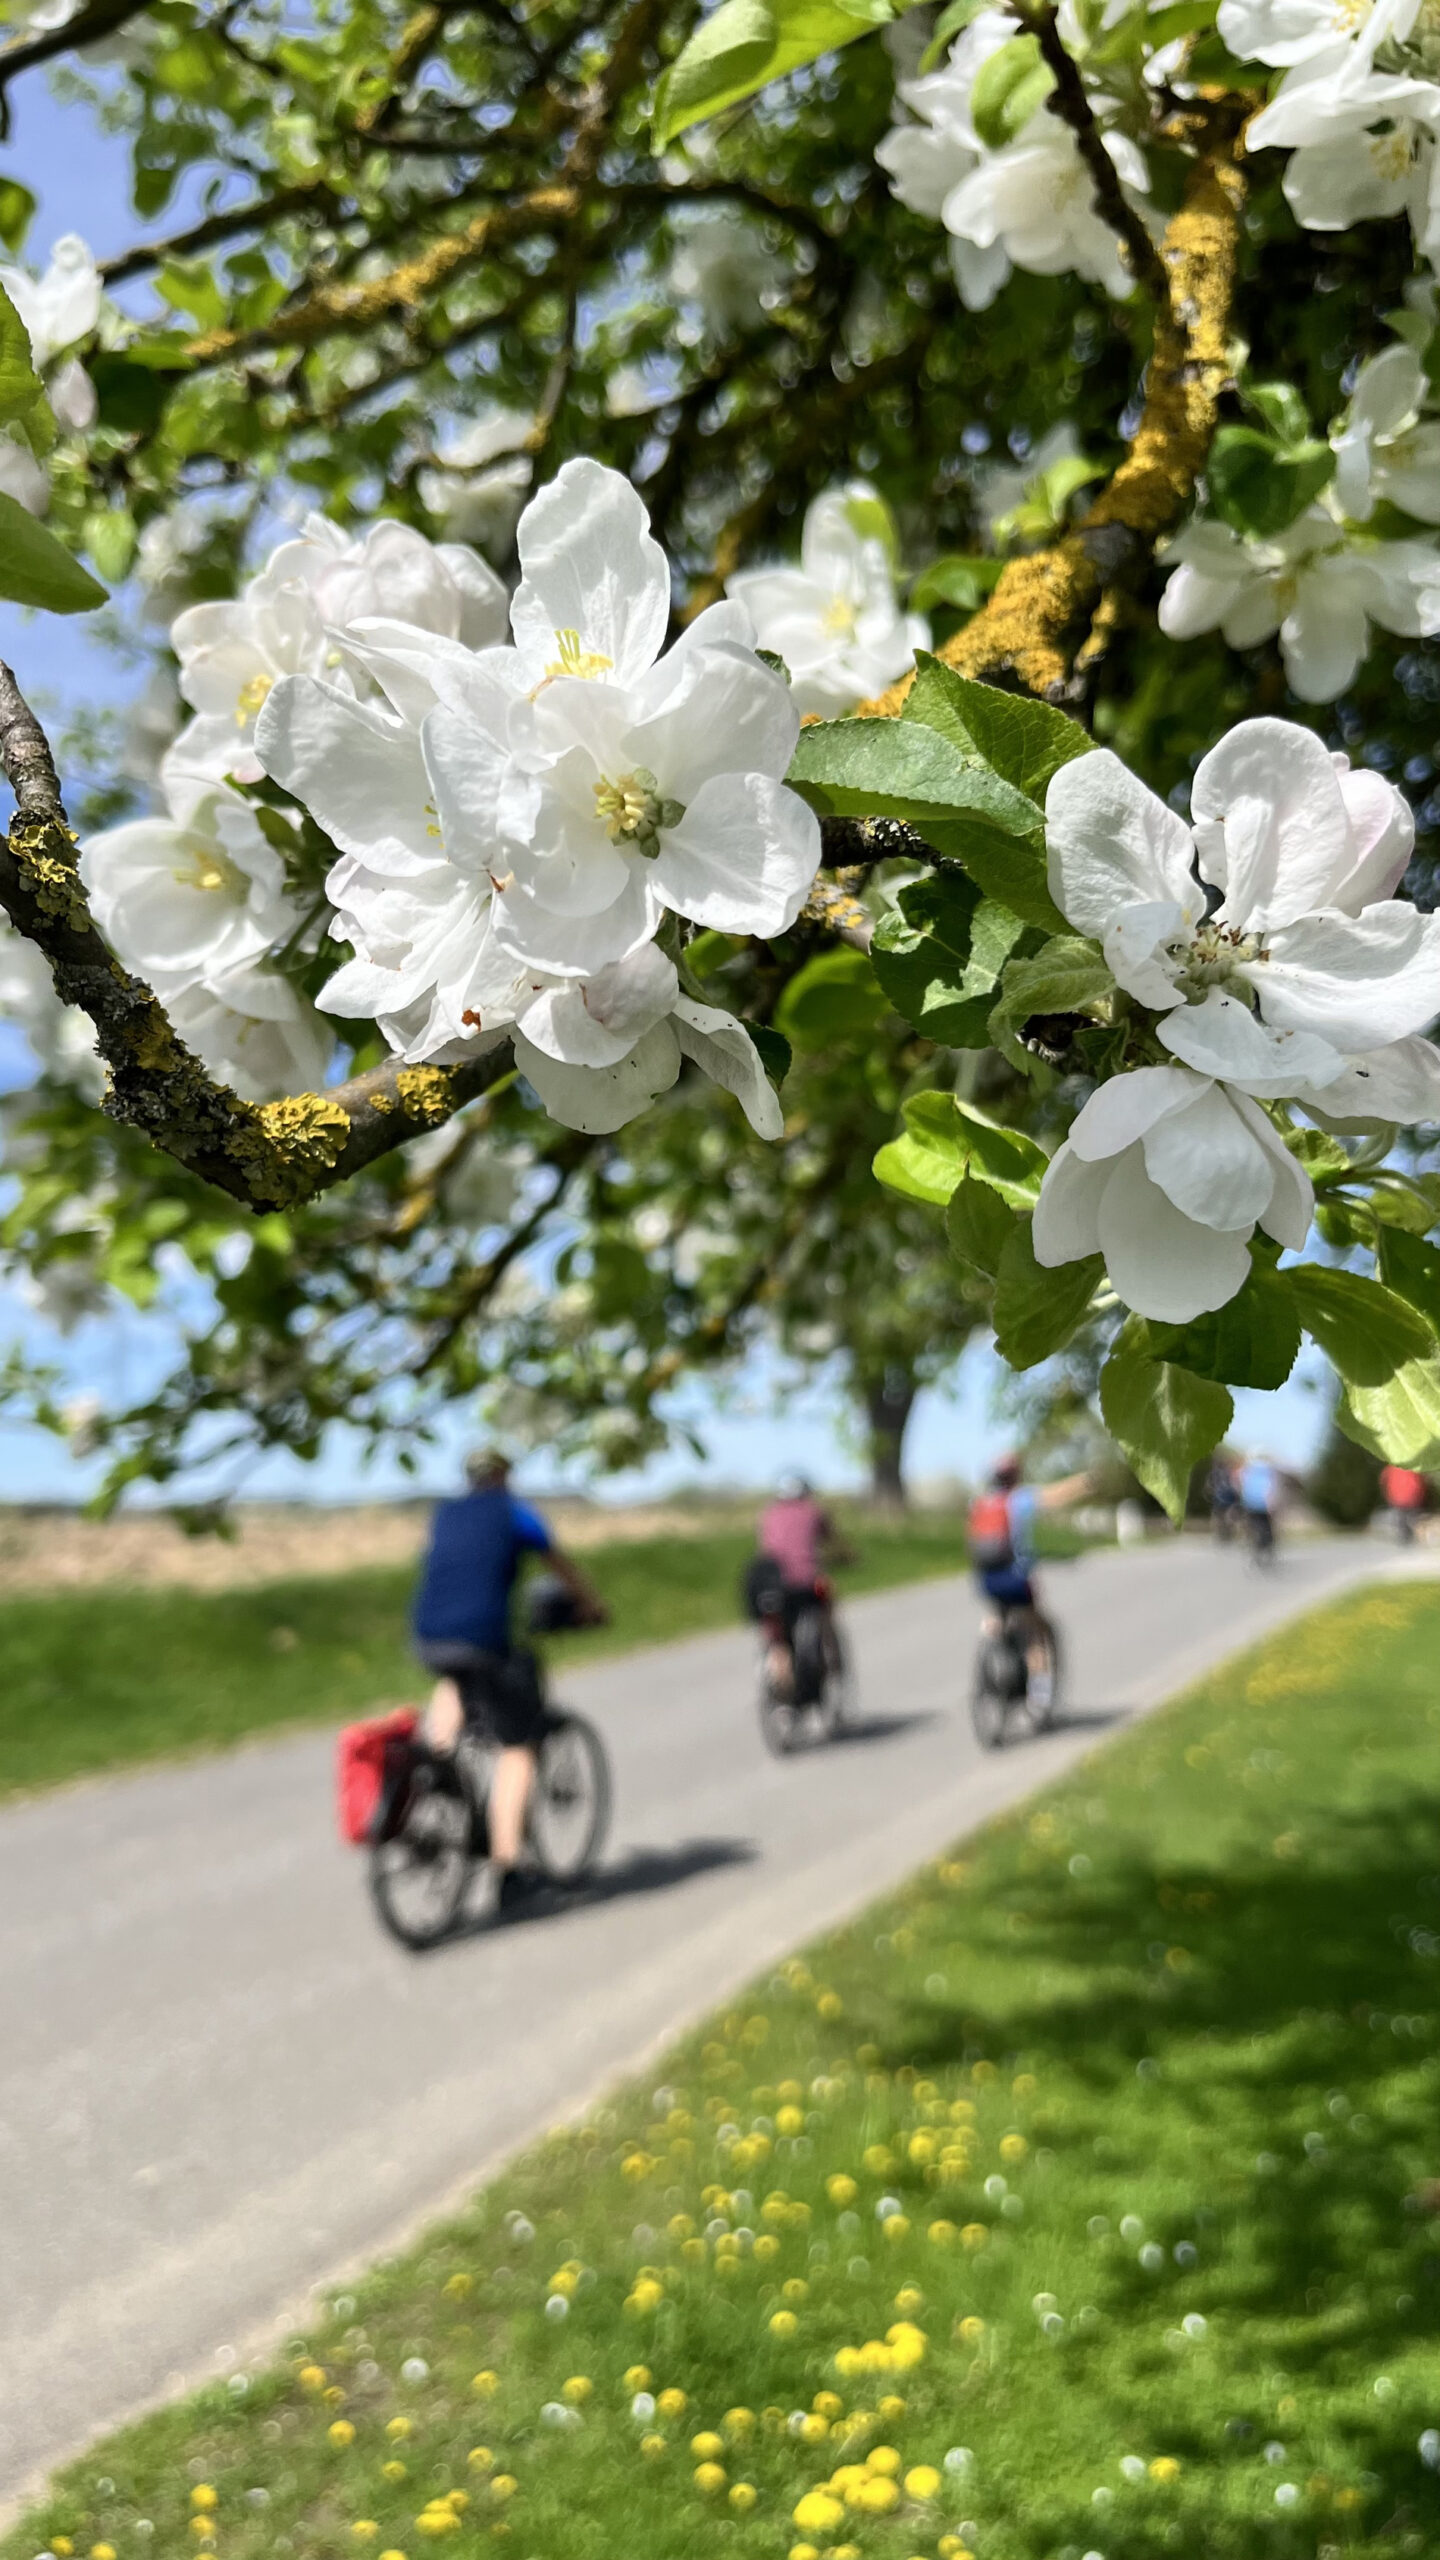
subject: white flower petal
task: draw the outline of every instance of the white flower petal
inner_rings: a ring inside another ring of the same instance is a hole
[[[650,876],[655,865],[639,860],[625,865],[626,879],[619,895],[600,912],[559,913],[517,872],[496,892],[493,903],[494,931],[498,944],[522,963],[559,976],[585,978],[613,962],[627,958],[652,939],[663,912]]]
[[[1179,963],[1169,957],[1166,947],[1171,941],[1187,939],[1187,921],[1183,909],[1173,902],[1152,902],[1122,909],[1103,935],[1103,954],[1118,984],[1139,1001],[1158,1010],[1175,1004]]]
[[[1431,1040],[1416,1036],[1345,1060],[1341,1074],[1321,1085],[1297,1090],[1294,1097],[1303,1107],[1323,1113],[1326,1123],[1377,1120],[1408,1126],[1440,1122],[1440,1052]]]
[[[548,1056],[562,1063],[595,1067],[616,1065],[631,1052],[640,1038],[673,1010],[679,987],[673,964],[652,942],[625,961],[601,970],[588,980],[570,980],[542,990],[519,1007],[516,1017],[528,1041]]]
[[[1213,987],[1199,1004],[1178,1007],[1156,1026],[1156,1036],[1170,1053],[1193,1070],[1261,1098],[1279,1098],[1328,1083],[1343,1072],[1344,1060],[1331,1044],[1306,1031],[1278,1030],[1263,1023],[1239,998]]]
[[[1300,1162],[1286,1146],[1278,1130],[1256,1103],[1239,1093],[1232,1096],[1233,1105],[1269,1162],[1275,1186],[1270,1204],[1258,1221],[1276,1241],[1296,1251],[1304,1248],[1314,1210],[1314,1187]]]
[[[532,683],[559,657],[559,633],[576,632],[581,651],[604,658],[619,683],[632,683],[645,673],[662,648],[671,605],[670,575],[663,551],[651,535],[644,502],[621,474],[586,458],[569,460],[528,505],[519,523],[518,546],[523,575],[510,612],[516,642],[533,668]]]
[[[1142,1067],[1114,1077],[1090,1096],[1071,1127],[1068,1144],[1076,1155],[1089,1163],[1116,1155],[1142,1137],[1168,1114],[1184,1110],[1206,1089],[1202,1081],[1183,1067]]]
[[[1084,1258],[1100,1250],[1098,1211],[1109,1174],[1109,1159],[1095,1164],[1077,1155],[1068,1139],[1056,1152],[1044,1176],[1033,1216],[1032,1243],[1037,1263],[1049,1268]]]
[[[1314,733],[1292,722],[1264,717],[1239,723],[1199,763],[1192,788],[1191,807],[1202,875],[1225,892],[1217,920],[1246,931],[1266,931],[1327,905],[1353,866],[1352,834],[1337,774],[1327,749]]]
[[[766,774],[729,772],[704,782],[678,825],[662,834],[659,855],[651,866],[657,892],[665,905],[701,925],[771,937],[787,929],[796,917],[813,882],[820,860],[820,823],[799,796]]]
[[[435,849],[429,783],[416,734],[394,716],[370,705],[361,705],[310,676],[283,677],[268,694],[256,725],[256,752],[264,769],[308,809],[342,852],[364,853],[381,862],[391,854],[432,856]]]
[[[1220,1231],[1243,1230],[1247,1236],[1269,1205],[1274,1187],[1273,1167],[1223,1091],[1214,1085],[1204,1088],[1184,1111],[1166,1116],[1147,1131],[1142,1143],[1148,1177],[1186,1217]]]
[[[1268,960],[1244,965],[1241,972],[1254,987],[1265,1019],[1279,1027],[1316,1031],[1342,1052],[1376,1049],[1425,1029],[1440,1012],[1440,915],[1427,915],[1398,900],[1370,906],[1357,918],[1323,914],[1297,922],[1272,938]]]
[[[779,1099],[766,1074],[758,1052],[745,1026],[729,1013],[681,996],[674,1006],[672,1020],[680,1048],[712,1080],[737,1097],[753,1130],[764,1139],[775,1140],[783,1133],[784,1121]]]
[[[677,1080],[682,1059],[674,1030],[667,1020],[646,1033],[629,1054],[616,1065],[598,1068],[562,1064],[547,1056],[518,1031],[514,1035],[515,1061],[535,1089],[550,1116],[564,1126],[595,1134],[609,1134],[634,1118]]]
[[[1193,848],[1189,828],[1106,748],[1072,759],[1051,778],[1046,797],[1047,862],[1050,893],[1069,921],[1083,933],[1101,936],[1124,909],[1153,902],[1171,902],[1192,918],[1203,912],[1203,901],[1192,876]]]
[[[1242,1288],[1251,1268],[1244,1232],[1217,1230],[1186,1217],[1148,1177],[1142,1146],[1136,1145],[1121,1157],[1105,1183],[1098,1214],[1099,1239],[1109,1277],[1121,1301],[1138,1313],[1159,1321],[1182,1323],[1222,1306]]]

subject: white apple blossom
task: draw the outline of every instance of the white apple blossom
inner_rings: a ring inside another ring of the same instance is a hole
[[[753,224],[732,207],[720,205],[693,213],[678,230],[668,272],[669,289],[679,303],[698,306],[706,327],[716,335],[735,336],[762,323],[767,299],[779,295],[790,272],[785,262],[766,243]]]
[[[299,914],[287,892],[283,861],[264,836],[251,805],[224,786],[193,777],[170,785],[170,815],[134,819],[90,838],[81,848],[80,869],[96,922],[121,960],[144,976],[163,1000],[198,986],[220,991],[235,973],[250,970],[298,926]]]
[[[738,1095],[757,1129],[778,1131],[779,1110],[744,1026],[682,993],[674,963],[652,939],[665,908],[735,929],[777,932],[795,916],[818,863],[818,825],[781,782],[799,727],[786,685],[755,657],[738,607],[713,607],[657,665],[669,609],[669,573],[629,483],[591,463],[570,463],[530,506],[518,530],[523,578],[512,609],[515,645],[481,651],[383,619],[362,619],[344,635],[345,653],[384,696],[362,700],[303,672],[277,681],[260,715],[256,742],[266,770],[311,811],[341,852],[327,882],[337,931],[357,955],[325,987],[326,1010],[375,1021],[398,1054],[414,1059],[465,1057],[511,1035],[517,1060],[555,1117],[584,1128],[616,1128],[675,1080],[685,1055]]]
[[[382,615],[476,648],[500,637],[505,627],[506,592],[490,567],[464,545],[432,545],[417,531],[392,520],[381,520],[353,539],[322,515],[310,515],[299,538],[281,545],[237,600],[197,604],[178,615],[170,636],[180,662],[180,688],[198,715],[184,733],[178,755],[186,767],[245,782],[260,778],[253,745],[255,717],[279,676],[337,666],[337,641],[356,620]]]
[[[1346,415],[1330,440],[1337,456],[1334,485],[1337,501],[1354,521],[1367,521],[1379,501],[1387,501],[1423,522],[1440,526],[1440,420],[1423,417],[1429,387],[1418,356],[1410,346],[1400,342],[1367,361],[1360,369]]]
[[[1006,10],[984,9],[959,34],[943,69],[897,86],[897,97],[915,121],[894,127],[877,148],[876,161],[891,175],[894,193],[913,210],[943,223],[951,238],[952,266],[966,308],[987,309],[1015,267],[1042,274],[1080,273],[1120,299],[1130,295],[1135,284],[1113,230],[1096,209],[1092,182],[1070,128],[1041,103],[1015,140],[998,151],[984,146],[973,125],[971,103],[976,77],[984,63],[1018,32],[1017,21]],[[1107,130],[1103,139],[1123,185],[1137,204],[1146,196],[1147,170],[1139,148],[1123,134]]]
[[[230,973],[214,988],[198,983],[166,997],[166,1010],[176,1031],[212,1074],[246,1100],[258,1101],[313,1089],[323,1082],[336,1045],[335,1033],[301,992],[275,970],[256,966]]]
[[[18,1026],[42,1069],[58,1080],[72,1086],[89,1101],[99,1103],[105,1084],[104,1068],[96,1050],[93,1024],[80,1008],[64,1004],[57,995],[48,962],[37,946],[7,925],[0,929],[0,1018]]]
[[[1249,1241],[1258,1226],[1281,1244],[1299,1251],[1308,1233],[1314,1198],[1310,1180],[1256,1102],[1183,1067],[1156,1065],[1127,1072],[1096,1089],[1048,1168],[1033,1217],[1035,1260],[1049,1268],[1100,1253],[1117,1296],[1137,1313],[1160,1321],[1185,1322],[1225,1304],[1243,1285],[1250,1271]]]
[[[883,507],[868,484],[856,482],[821,495],[806,511],[799,565],[782,563],[745,570],[729,578],[726,591],[749,611],[758,645],[779,654],[787,668],[797,709],[833,717],[850,711],[912,669],[916,649],[929,646],[929,626],[923,616],[905,613],[897,600],[893,562],[883,532]]]
[[[436,465],[418,472],[416,485],[422,504],[442,525],[451,541],[475,545],[486,554],[502,554],[508,547],[533,476],[533,458],[526,448],[535,428],[535,419],[527,413],[499,407],[482,412],[453,434],[441,439]]]
[[[1419,14],[1420,0],[1221,0],[1217,24],[1224,42],[1237,60],[1261,62],[1286,69],[1321,58],[1332,62],[1342,51],[1357,50],[1369,61],[1381,44],[1405,39]]]
[[[1158,1014],[1160,1043],[1189,1066],[1264,1099],[1324,1086],[1352,1057],[1413,1038],[1440,1014],[1440,919],[1391,896],[1413,849],[1414,819],[1402,795],[1377,773],[1353,770],[1307,729],[1271,718],[1241,722],[1202,759],[1193,782],[1189,826],[1107,750],[1096,750],[1059,769],[1046,792],[1050,892],[1072,925],[1099,940],[1120,987]],[[1221,894],[1212,908],[1203,883]]]
[[[67,234],[54,244],[49,265],[38,278],[13,265],[0,265],[0,283],[27,329],[35,368],[43,373],[58,358],[93,333],[99,319],[102,299],[100,278],[90,248],[78,234]]]
[[[1167,547],[1163,558],[1176,564],[1159,605],[1159,625],[1171,638],[1184,639],[1218,628],[1232,648],[1253,647],[1278,633],[1288,681],[1300,700],[1331,701],[1350,684],[1369,646],[1371,622],[1401,636],[1428,636],[1440,630],[1440,564],[1431,545],[1420,540],[1378,541],[1346,525],[1332,506],[1317,502],[1274,538],[1241,535],[1219,521],[1195,520]]]
[[[30,514],[41,517],[49,510],[50,492],[48,473],[18,432],[0,432],[0,492],[15,499]]]
[[[1408,213],[1418,253],[1432,260],[1440,249],[1440,178],[1434,141],[1440,91],[1430,79],[1375,70],[1364,47],[1345,45],[1303,61],[1285,74],[1276,93],[1247,129],[1248,149],[1281,148],[1290,152],[1281,184],[1288,203],[1301,227],[1322,232],[1348,229],[1356,222]]]

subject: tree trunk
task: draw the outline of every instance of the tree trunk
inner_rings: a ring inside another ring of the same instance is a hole
[[[900,1364],[892,1364],[879,1376],[862,1382],[862,1393],[868,1421],[868,1447],[871,1472],[871,1498],[879,1508],[899,1511],[905,1509],[907,1499],[902,1466],[902,1450],[905,1431],[918,1389],[913,1375]]]

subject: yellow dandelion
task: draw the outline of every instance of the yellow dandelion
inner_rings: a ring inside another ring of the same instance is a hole
[[[919,2502],[928,2502],[936,2497],[942,2485],[941,2473],[931,2465],[916,2465],[904,2475],[904,2485],[907,2496]]]
[[[697,2461],[702,2463],[717,2459],[724,2451],[723,2438],[711,2431],[705,2431],[692,2438],[690,2450]]]
[[[816,2393],[812,2401],[812,2411],[831,2421],[842,2415],[843,2403],[838,2395],[828,2390],[823,2390]]]
[[[901,2456],[896,2449],[887,2445],[874,2447],[867,2457],[864,2468],[871,2474],[890,2477],[899,2473],[901,2466]]]
[[[722,2426],[727,2435],[736,2438],[748,2437],[753,2431],[755,2423],[755,2413],[747,2407],[741,2405],[733,2407],[726,2412],[722,2420]]]
[[[798,2320],[794,2311],[782,2309],[771,2315],[768,2325],[771,2334],[781,2340],[792,2338],[798,2332]]]
[[[893,2242],[898,2242],[908,2236],[911,2227],[909,2218],[902,2213],[893,2213],[885,2217],[881,2226],[884,2236]]]
[[[792,2304],[803,2302],[808,2296],[809,2286],[805,2279],[793,2277],[785,2281],[781,2289],[783,2299]]]
[[[384,2463],[381,2467],[383,2477],[392,2484],[402,2483],[408,2476],[408,2466],[403,2462],[393,2459]]]
[[[412,2422],[407,2417],[397,2416],[387,2422],[385,2432],[390,2439],[397,2441],[407,2438],[412,2433]],[[477,2376],[472,2388],[478,2389],[482,2378]]]
[[[318,2391],[324,2387],[327,2377],[325,2368],[313,2363],[307,2363],[300,2368],[297,2377],[302,2388],[313,2391]]]
[[[639,2450],[646,2459],[653,2460],[662,2456],[666,2450],[666,2440],[662,2435],[651,2433],[641,2438]]]
[[[632,2316],[645,2316],[657,2309],[664,2299],[664,2289],[660,2282],[653,2278],[638,2278],[624,2304],[625,2311]]]
[[[986,2325],[982,2318],[972,2314],[961,2319],[957,2328],[957,2335],[965,2344],[977,2344],[984,2334]]]
[[[331,2423],[327,2430],[328,2441],[338,2449],[348,2448],[355,2440],[355,2428],[352,2422],[344,2419],[337,2419]]]
[[[985,2247],[990,2236],[988,2226],[982,2223],[972,2222],[962,2227],[960,2234],[961,2245],[968,2251],[977,2251]]]
[[[905,2400],[897,2395],[890,2394],[881,2398],[877,2405],[876,2415],[884,2422],[890,2423],[904,2415],[906,2407]]]
[[[932,2244],[941,2247],[948,2247],[954,2244],[959,2235],[957,2226],[949,2219],[941,2218],[931,2223],[928,2228],[928,2238]]]
[[[105,2542],[98,2542],[90,2547],[90,2560],[116,2560],[116,2553],[113,2546]]]
[[[562,2386],[561,2396],[564,2401],[573,2406],[579,2406],[589,2399],[593,2390],[593,2384],[590,2378],[578,2374],[567,2379]]]
[[[381,2528],[374,2519],[360,2519],[351,2525],[351,2536],[362,2542],[367,2542],[378,2538]]]
[[[491,2397],[497,2392],[499,2385],[499,2375],[491,2369],[484,2369],[472,2378],[471,2391],[480,2397]],[[409,2420],[391,2421],[391,2432],[409,2431]]]
[[[326,2404],[336,2409],[343,2404],[347,2396],[343,2388],[339,2385],[331,2384],[320,2395]]]
[[[862,2163],[868,2174],[875,2177],[883,2177],[889,2174],[895,2164],[889,2148],[882,2144],[874,2144],[867,2147],[862,2156]]]
[[[1010,2132],[1002,2138],[999,2145],[999,2157],[1008,2165],[1018,2164],[1028,2156],[1029,2144],[1025,2137],[1017,2132]]]
[[[844,2173],[836,2173],[826,2179],[826,2194],[831,2203],[838,2209],[848,2208],[853,2203],[859,2191],[856,2180]]]
[[[726,2486],[726,2474],[722,2465],[712,2459],[700,2462],[693,2475],[694,2485],[702,2495],[714,2495]]]
[[[731,2487],[728,2494],[728,2503],[732,2510],[742,2514],[750,2512],[758,2502],[758,2492],[752,2483],[738,2482]]]
[[[637,2364],[626,2369],[623,2378],[623,2386],[627,2393],[631,2394],[648,2389],[653,2378],[651,2370],[647,2365]]]
[[[660,2416],[672,2421],[682,2417],[688,2404],[686,2394],[678,2388],[670,2387],[658,2394],[657,2407]]]
[[[488,2446],[478,2445],[469,2450],[467,2457],[467,2464],[470,2469],[479,2472],[487,2472],[494,2468],[494,2454]]]
[[[883,2475],[874,2475],[859,2484],[854,2494],[854,2503],[866,2514],[883,2515],[894,2509],[900,2502],[900,2491],[895,2481]]]
[[[820,2560],[815,2546],[803,2542],[791,2546],[786,2560]]]
[[[843,2521],[844,2509],[841,2502],[826,2490],[816,2489],[803,2495],[792,2512],[792,2521],[806,2531],[829,2533]]]
[[[453,2300],[463,2300],[472,2292],[474,2280],[470,2272],[458,2271],[448,2278],[442,2290],[446,2297]]]
[[[1162,2485],[1169,2485],[1178,2478],[1180,2471],[1180,2464],[1174,2457],[1162,2456],[1151,2461],[1148,2468],[1150,2478]]]
[[[218,2493],[212,2484],[201,2483],[192,2488],[190,2495],[190,2506],[197,2511],[213,2510],[218,2505]]]
[[[518,2481],[514,2476],[507,2474],[497,2474],[490,2483],[490,2493],[492,2498],[503,2503],[509,2501],[517,2492],[519,2485]]]
[[[771,2262],[779,2254],[781,2243],[773,2233],[766,2232],[759,2235],[753,2245],[753,2254],[757,2261],[764,2263]],[[703,2251],[703,2241],[700,2245]]]

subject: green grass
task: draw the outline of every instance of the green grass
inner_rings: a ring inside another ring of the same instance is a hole
[[[189,2526],[198,2483],[223,2560],[423,2553],[442,2541],[462,2560],[780,2560],[798,2550],[868,2560],[1171,2560],[1307,2560],[1440,2550],[1440,2484],[1416,2448],[1440,2417],[1434,2341],[1440,2259],[1425,2181],[1435,2173],[1435,1959],[1440,1953],[1440,1591],[1394,1584],[1336,1604],[1260,1648],[743,1997],[576,2127],[553,2135],[411,2254],[376,2270],[237,2394],[218,2386],[105,2442],[0,2547],[0,2560],[109,2544],[121,2560],[211,2549]],[[794,2509],[844,2464],[861,2505]],[[581,2423],[555,2426],[570,2386]],[[631,2414],[636,2390],[675,2401]]]
[[[406,1569],[281,1582],[221,1594],[100,1587],[0,1601],[0,1796],[171,1754],[222,1747],[294,1723],[332,1721],[415,1695],[426,1686],[408,1647],[407,1616],[415,1575]],[[557,1666],[736,1621],[741,1572],[754,1544],[747,1529],[735,1528],[701,1536],[613,1544],[587,1552],[582,1560],[612,1610],[610,1628],[546,1648]],[[898,1523],[857,1518],[850,1524],[863,1561],[840,1577],[844,1591],[857,1592],[955,1569],[963,1551],[960,1526],[953,1518],[921,1514]]]

